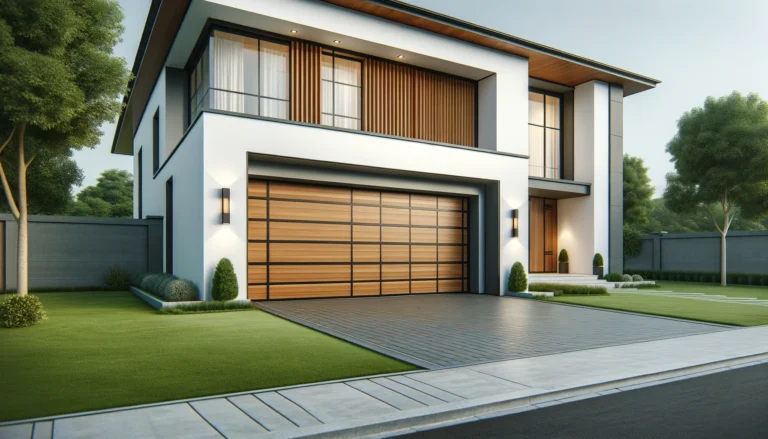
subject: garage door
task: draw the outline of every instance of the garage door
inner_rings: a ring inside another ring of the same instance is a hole
[[[377,191],[353,188],[289,183],[276,181],[250,180],[248,194],[248,298],[254,300],[385,295],[467,291],[468,272],[467,200],[463,198],[410,193]]]

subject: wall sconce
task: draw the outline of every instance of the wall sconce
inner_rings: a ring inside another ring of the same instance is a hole
[[[230,224],[230,188],[221,188],[222,210],[222,224]]]
[[[519,231],[519,227],[518,223],[519,219],[519,210],[517,209],[513,209],[512,212],[512,237],[518,237]]]

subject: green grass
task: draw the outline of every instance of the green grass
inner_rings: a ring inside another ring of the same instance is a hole
[[[635,312],[663,316],[738,326],[754,326],[768,324],[768,307],[705,301],[692,299],[665,297],[637,294],[621,294],[617,293],[609,296],[600,296],[596,297],[584,296],[572,297],[564,296],[546,299],[550,301]]]
[[[716,295],[723,295],[733,297],[751,297],[759,299],[768,300],[768,287],[762,286],[753,286],[731,285],[724,287],[716,284],[708,283],[677,282],[671,281],[656,281],[662,290],[669,290],[677,292],[691,292]]]
[[[49,319],[32,327],[18,329],[0,328],[0,421],[4,421],[217,394],[417,369],[413,366],[320,333],[260,311],[212,313],[177,315],[161,315],[132,294],[123,292],[38,293]]]

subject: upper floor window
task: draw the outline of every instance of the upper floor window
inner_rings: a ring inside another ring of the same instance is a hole
[[[284,119],[288,119],[289,107],[289,46],[286,44],[238,35],[215,30],[201,56],[190,73],[190,119],[192,120],[203,107],[248,114]]]
[[[561,128],[562,100],[560,96],[531,91],[529,97],[529,176],[557,179],[561,178],[561,156],[562,134]]]
[[[321,123],[325,125],[360,130],[361,126],[362,110],[361,100],[362,92],[362,62],[357,60],[334,54],[323,54],[321,62],[321,79],[322,83],[321,96]]]

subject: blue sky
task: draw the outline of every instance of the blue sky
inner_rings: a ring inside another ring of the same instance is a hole
[[[768,100],[768,59],[765,55],[768,32],[765,20],[768,15],[768,2],[760,0],[649,0],[637,2],[609,0],[551,1],[467,0],[408,0],[413,4],[645,75],[663,81],[657,89],[628,97],[625,101],[624,139],[625,153],[644,158],[659,197],[665,185],[664,175],[673,170],[664,146],[675,135],[677,119],[690,108],[701,105],[706,97],[727,95],[735,90],[744,93],[755,92]],[[95,149],[76,153],[75,158],[85,174],[84,186],[92,184],[103,170],[111,168],[132,169],[131,157],[112,155],[109,151],[114,133],[114,124],[106,124],[101,144]],[[125,57],[131,67],[151,0],[119,0],[125,14],[123,42],[115,49],[116,55]]]

